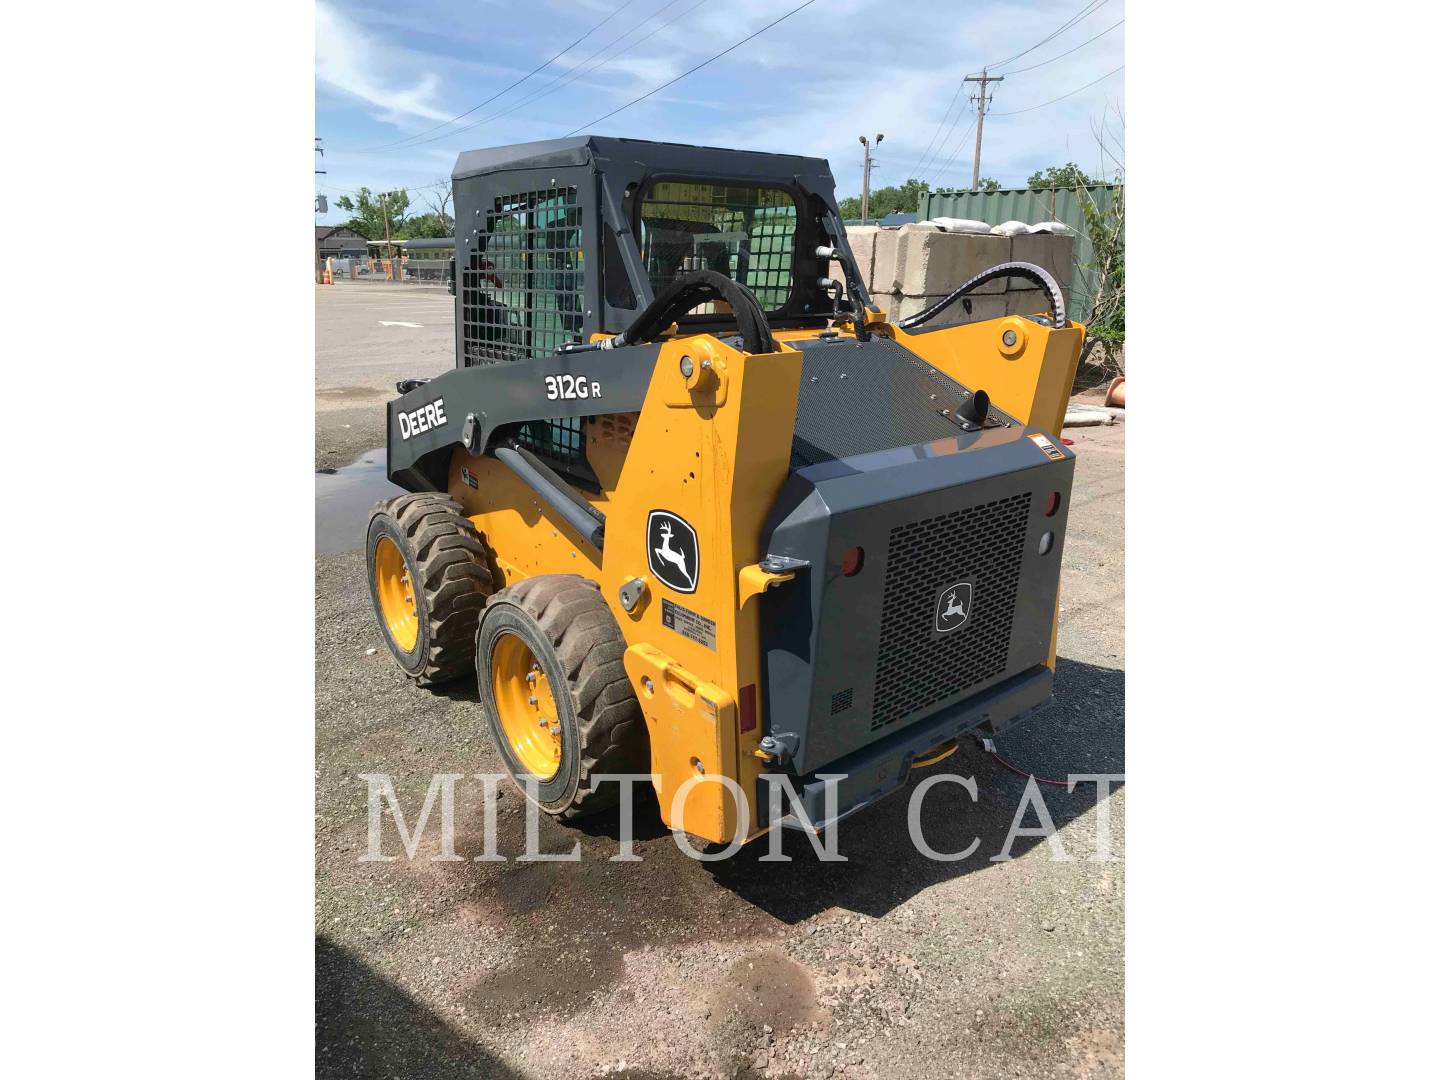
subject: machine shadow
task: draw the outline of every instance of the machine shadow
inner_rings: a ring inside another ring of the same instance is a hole
[[[315,966],[316,1020],[315,1075],[322,1080],[359,1077],[466,1078],[497,1080],[520,1076],[475,1042],[457,1032],[432,1011],[373,970],[363,960],[321,935],[317,935]]]
[[[916,773],[909,787],[839,824],[837,849],[847,862],[822,861],[805,835],[785,832],[781,849],[791,862],[760,862],[770,849],[767,838],[750,844],[731,859],[704,864],[715,883],[790,925],[834,906],[878,918],[933,884],[987,868],[1003,850],[1028,780],[1008,770],[974,740],[966,740],[952,757]],[[998,751],[1014,764],[1036,776],[1064,780],[1073,774],[1124,774],[1124,672],[1059,657],[1054,702],[997,739]],[[914,785],[928,776],[947,773],[976,780],[978,802],[958,783],[941,782],[927,792],[920,819],[926,841],[935,852],[962,852],[978,839],[974,853],[962,860],[946,863],[927,858],[909,841],[908,812]],[[1096,805],[1096,783],[1080,783],[1072,795],[1063,787],[1039,786],[1062,842],[1066,826]],[[1046,840],[1038,835],[1015,839],[1009,854],[1016,858]],[[1071,845],[1066,854],[1082,860],[1094,852]],[[1034,810],[1028,810],[1022,825],[1032,828],[1040,824]],[[1123,784],[1115,779],[1112,792]]]

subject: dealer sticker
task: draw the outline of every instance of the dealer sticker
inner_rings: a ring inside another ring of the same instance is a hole
[[[667,598],[662,598],[662,623],[666,627],[713,651],[716,651],[716,622],[694,611],[675,603]]]
[[[1058,461],[1064,459],[1064,454],[1047,436],[1041,433],[1035,433],[1026,436],[1052,460]]]

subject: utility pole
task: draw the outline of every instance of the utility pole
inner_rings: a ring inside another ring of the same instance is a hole
[[[317,192],[315,202],[315,213],[328,213],[328,203],[326,197],[323,193]],[[323,159],[325,151],[322,145],[323,137],[315,136],[315,151]],[[326,170],[317,168],[314,175],[321,176],[326,175]]]
[[[380,192],[379,196],[382,204],[382,214],[384,221],[387,252],[390,262],[390,272],[389,276],[391,280],[396,280],[395,272],[394,249],[391,239],[391,233],[388,206],[389,192]]]
[[[975,143],[974,163],[972,177],[972,191],[978,190],[984,119],[987,102],[987,83],[1003,81],[1004,76],[989,76],[983,68],[979,76],[966,76],[964,81],[980,83],[978,97],[971,97],[978,103],[978,116]]]
[[[872,166],[871,151],[871,145],[867,137],[863,135],[859,137],[859,141],[864,147],[864,159],[861,204],[861,224],[868,223],[869,209],[870,179]],[[876,134],[875,139],[876,147],[883,139],[883,134]]]

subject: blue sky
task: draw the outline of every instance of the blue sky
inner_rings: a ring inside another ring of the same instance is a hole
[[[778,17],[801,0],[412,0],[407,2],[317,0],[316,134],[324,136],[326,177],[317,177],[333,206],[317,223],[344,219],[332,204],[342,189],[407,187],[422,210],[427,187],[445,180],[460,150],[561,136],[656,87]],[[878,188],[918,175],[936,187],[969,186],[975,115],[967,86],[942,124],[962,77],[1032,47],[1087,6],[1086,0],[975,0],[819,0],[713,64],[587,131],[594,133],[816,155],[830,160],[840,198],[860,191],[861,134],[884,133],[871,181]],[[1007,81],[995,85],[984,133],[982,173],[1018,187],[1038,167],[1074,160],[1093,175],[1103,167],[1094,128],[1108,123],[1106,173],[1121,154],[1124,71],[1104,77],[1124,64],[1124,25],[1082,45],[1124,19],[1124,0],[1099,0],[1098,6],[1054,39],[999,69]],[[589,31],[589,36],[546,68],[459,122],[430,131],[495,94]],[[1040,105],[1099,80],[1054,104]]]

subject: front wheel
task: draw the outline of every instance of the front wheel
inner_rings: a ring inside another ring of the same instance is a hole
[[[576,575],[540,575],[496,592],[489,600],[477,634],[475,658],[480,695],[497,748],[509,774],[524,789],[528,780],[543,811],[568,820],[617,805],[619,786],[608,782],[591,791],[592,778],[599,773],[649,773],[649,744],[643,716],[622,664],[626,643],[595,583]]]
[[[485,544],[457,501],[446,495],[422,492],[382,501],[373,508],[367,535],[367,573],[374,613],[390,651],[405,674],[425,686],[456,679],[471,670],[476,628],[492,583]]]

